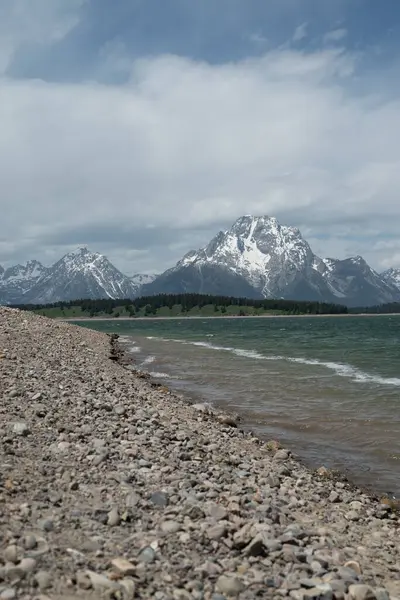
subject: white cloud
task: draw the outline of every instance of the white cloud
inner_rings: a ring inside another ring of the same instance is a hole
[[[298,26],[297,26],[292,37],[292,41],[296,42],[300,41],[306,37],[307,37],[307,32],[308,24],[309,23],[305,22]]]
[[[334,49],[309,53],[285,50],[268,52],[262,58],[224,65],[211,65],[172,56],[163,56],[132,63],[131,82],[121,87],[84,83],[74,85],[0,79],[0,185],[2,218],[0,224],[0,263],[19,254],[18,258],[52,256],[58,249],[49,249],[48,235],[98,227],[105,233],[94,249],[107,252],[107,227],[124,232],[127,225],[138,228],[151,224],[158,228],[190,228],[186,250],[205,241],[218,223],[228,224],[243,213],[270,214],[309,230],[311,238],[323,233],[333,238],[328,253],[342,255],[349,246],[344,238],[334,234],[345,224],[353,234],[373,227],[380,236],[397,231],[400,215],[400,140],[399,100],[377,98],[374,79],[364,82],[362,96],[350,92],[358,65],[350,54]],[[132,273],[144,267],[159,270],[185,252],[176,246],[151,258],[131,252],[118,266]],[[394,253],[389,249],[373,253],[368,240],[359,246],[375,264],[384,264]],[[126,250],[137,250],[134,237],[128,242],[126,238],[109,253],[121,260]],[[134,265],[128,264],[129,255],[139,261]]]
[[[342,41],[347,35],[347,30],[343,28],[339,28],[334,30],[330,31],[325,34],[323,39],[326,44]]]
[[[0,0],[0,73],[4,73],[13,57],[14,53],[22,46],[26,44],[36,43],[45,45],[61,39],[79,22],[79,10],[87,0]]]

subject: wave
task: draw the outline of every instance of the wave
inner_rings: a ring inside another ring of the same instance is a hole
[[[141,366],[143,366],[148,365],[152,363],[156,360],[156,357],[152,355],[151,355],[147,357],[141,362]]]
[[[157,372],[153,371],[155,372],[149,372],[149,375],[154,378],[171,379],[175,379],[177,378],[167,373],[161,372]]]
[[[351,365],[344,363],[338,363],[331,361],[324,361],[316,359],[295,357],[279,355],[264,355],[257,351],[225,346],[219,346],[208,342],[198,341],[190,341],[182,339],[154,337],[148,338],[168,342],[180,343],[184,345],[191,345],[206,348],[210,350],[228,352],[240,357],[248,358],[256,360],[277,361],[320,367],[333,371],[338,376],[345,377],[359,383],[366,383],[391,386],[400,387],[400,378],[392,377],[385,377],[368,373]]]
[[[137,343],[135,342],[133,342],[129,349],[129,353],[137,353],[141,351],[141,348],[135,344]]]

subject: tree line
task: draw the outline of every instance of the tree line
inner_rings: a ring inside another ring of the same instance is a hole
[[[24,305],[17,305],[16,307],[24,310],[37,311],[46,309],[57,308],[63,310],[80,307],[81,311],[92,316],[103,314],[114,314],[115,309],[124,309],[131,317],[142,311],[147,315],[155,315],[160,308],[172,308],[177,305],[181,307],[181,312],[186,313],[195,308],[199,309],[213,304],[215,312],[226,313],[227,307],[232,306],[240,308],[250,307],[267,311],[277,311],[289,314],[345,314],[349,312],[346,306],[338,304],[313,301],[302,301],[278,299],[265,299],[259,300],[226,296],[217,296],[202,294],[190,294],[163,294],[141,297],[134,299],[85,299],[54,303],[43,305],[34,304]]]
[[[367,314],[387,314],[400,313],[400,302],[393,302],[389,303],[367,307],[355,308],[350,309],[350,312],[354,314],[358,314],[362,313]]]

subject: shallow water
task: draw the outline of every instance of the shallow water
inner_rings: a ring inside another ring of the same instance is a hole
[[[239,412],[243,418],[243,425],[250,428],[263,438],[279,438],[309,464],[347,471],[351,480],[400,497],[400,316],[374,317],[267,318],[134,321],[90,321],[78,324],[104,331],[118,333],[141,369],[146,370],[161,381],[168,381],[169,387],[188,392],[220,406]]]

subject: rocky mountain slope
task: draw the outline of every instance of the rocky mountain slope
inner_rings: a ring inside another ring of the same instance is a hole
[[[143,285],[151,283],[157,276],[158,275],[144,274],[134,274],[130,279],[133,287],[135,296],[139,294],[141,289]]]
[[[394,286],[400,290],[400,269],[397,269],[391,268],[381,273],[381,278],[385,281],[390,285]]]
[[[35,260],[31,260],[24,265],[19,264],[6,269],[0,267],[0,303],[9,303],[18,302],[21,297],[36,284],[40,277],[44,276],[47,270],[41,263]]]
[[[24,266],[19,265],[0,271],[0,303],[7,304],[22,304],[26,303],[41,304],[85,298],[89,299],[108,298],[112,299],[134,297],[138,292],[139,284],[120,272],[105,256],[92,252],[86,248],[81,248],[66,255],[48,269],[36,261],[30,261]]]
[[[279,224],[275,218],[266,216],[259,217],[245,216],[238,219],[228,231],[218,233],[205,248],[188,253],[172,268],[141,289],[143,294],[191,292],[242,296],[307,300],[318,300],[328,302],[339,302],[350,306],[367,305],[400,300],[399,289],[370,268],[360,256],[344,260],[322,259],[315,255],[298,229]]]
[[[41,304],[56,302],[62,300],[68,301],[79,298],[95,299],[100,298],[125,298],[133,296],[135,292],[134,287],[130,279],[113,266],[105,256],[90,251],[86,248],[79,248],[77,251],[67,254],[46,271],[37,281],[33,287],[24,295],[24,302]]]

